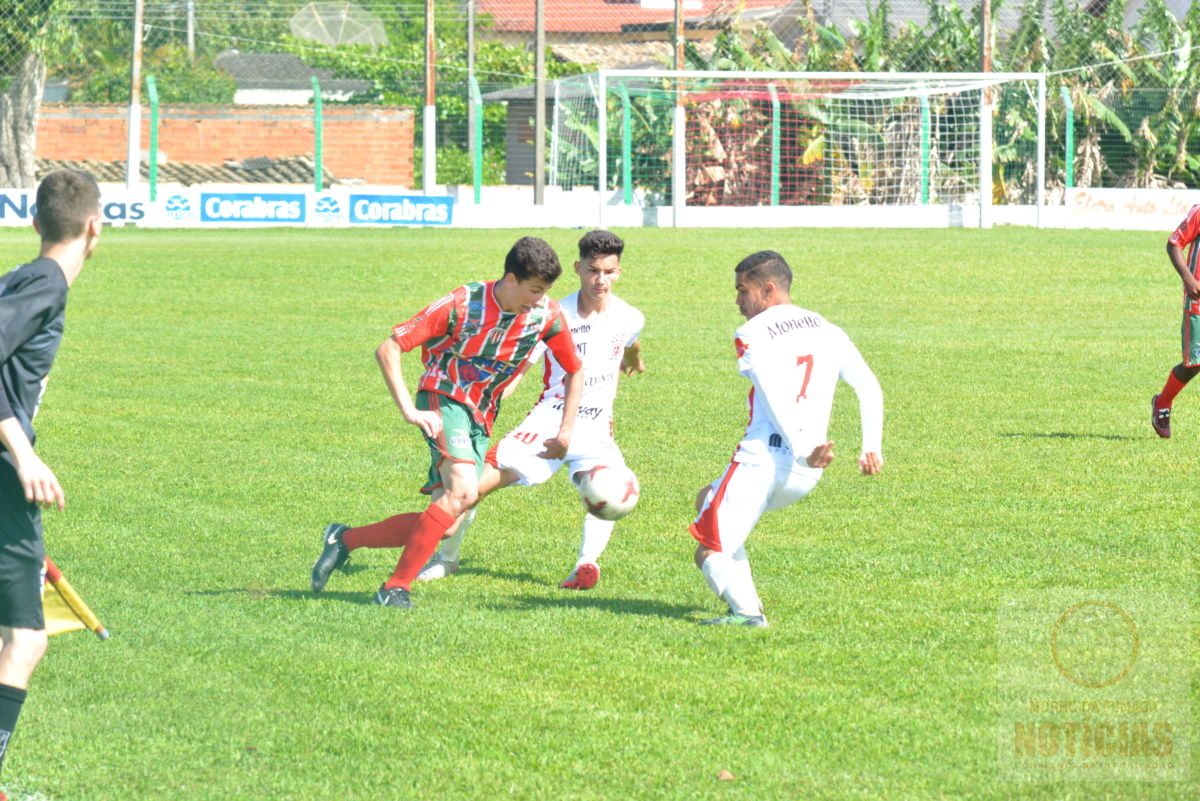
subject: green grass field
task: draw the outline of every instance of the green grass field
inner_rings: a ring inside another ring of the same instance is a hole
[[[1148,402],[1178,358],[1178,283],[1162,252],[1166,234],[998,229],[987,231],[631,230],[618,293],[646,312],[646,373],[622,384],[616,435],[644,487],[641,507],[617,528],[596,590],[572,594],[556,586],[573,563],[581,511],[563,476],[540,488],[503,491],[482,505],[457,577],[415,589],[412,612],[373,607],[369,597],[394,566],[394,551],[360,551],[319,598],[308,591],[308,573],[326,522],[364,523],[423,506],[416,493],[426,465],[425,446],[390,403],[372,354],[391,326],[460,282],[496,276],[516,232],[409,230],[191,232],[110,230],[72,291],[66,336],[39,419],[40,451],[68,489],[68,510],[47,514],[48,551],[113,633],[103,644],[85,632],[56,637],[37,674],[0,783],[12,798],[94,801],[142,799],[1196,799],[1197,768],[1190,782],[1014,782],[1001,779],[997,756],[997,613],[1004,592],[1069,588],[1166,590],[1196,602],[1200,390],[1181,394],[1171,441],[1150,431]],[[808,500],[765,518],[748,543],[771,629],[700,628],[695,621],[722,611],[692,564],[691,505],[695,490],[720,474],[744,426],[746,385],[732,362],[733,264],[762,247],[782,251],[796,270],[793,298],[846,328],[880,378],[886,396],[885,471],[875,479],[857,475],[858,413],[852,390],[840,388],[831,433],[841,455]],[[13,266],[35,253],[32,232],[0,229],[0,261]],[[523,416],[536,391],[529,381],[501,412],[501,430]],[[539,231],[569,260],[581,231]],[[1198,764],[1197,736],[1187,732],[1180,757]],[[568,273],[553,294],[575,289]],[[1196,626],[1188,650],[1200,662]]]

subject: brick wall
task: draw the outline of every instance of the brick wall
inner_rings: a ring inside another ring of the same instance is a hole
[[[312,107],[276,106],[217,106],[173,105],[159,107],[159,148],[171,161],[212,164],[263,156],[277,158],[314,153],[314,123]],[[413,187],[414,116],[411,107],[325,106],[323,116],[323,165],[338,179],[362,179],[371,184]],[[126,106],[44,103],[41,108],[37,137],[37,158],[66,160],[126,161]],[[144,152],[149,148],[149,108],[143,107],[141,146]]]

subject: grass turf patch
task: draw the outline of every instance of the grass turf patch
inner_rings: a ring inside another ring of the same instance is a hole
[[[412,612],[374,608],[369,598],[394,565],[393,551],[358,552],[320,597],[306,589],[320,531],[327,522],[364,523],[418,508],[427,450],[390,401],[371,354],[393,325],[461,282],[498,276],[514,231],[109,231],[72,291],[65,339],[38,422],[40,451],[68,489],[68,511],[47,514],[48,549],[114,635],[104,644],[82,633],[56,638],[37,673],[2,781],[13,798],[38,792],[51,799],[649,798],[1172,799],[1196,793],[1196,783],[1012,783],[998,777],[996,610],[1005,591],[1070,587],[1166,589],[1194,597],[1197,575],[1192,509],[1200,406],[1185,390],[1176,407],[1176,436],[1164,443],[1150,431],[1148,402],[1178,358],[1178,287],[1157,234],[996,229],[988,231],[630,231],[618,293],[646,313],[645,374],[621,381],[616,436],[643,487],[641,507],[617,527],[597,589],[581,594],[557,589],[575,559],[581,510],[565,478],[488,498],[466,542],[460,575],[415,589]],[[763,519],[748,544],[771,630],[709,630],[694,622],[722,611],[691,563],[690,508],[696,489],[719,475],[744,427],[746,382],[735,374],[732,265],[762,247],[781,251],[796,271],[793,298],[846,328],[882,381],[886,407],[884,473],[871,479],[857,475],[858,409],[850,389],[840,388],[831,429],[840,457],[808,500]],[[1,231],[0,250],[11,265],[30,258],[35,244],[29,232]],[[532,379],[506,405],[497,428],[513,426],[536,396]],[[540,231],[570,266],[579,231]],[[560,298],[578,285],[569,271],[551,293]],[[410,353],[404,364],[411,388],[420,366]]]

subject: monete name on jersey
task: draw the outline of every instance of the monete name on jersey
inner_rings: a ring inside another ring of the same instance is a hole
[[[804,316],[806,317],[790,318],[782,320],[772,325],[767,325],[766,330],[772,340],[778,336],[798,330],[821,327],[825,322],[822,318],[814,316]]]

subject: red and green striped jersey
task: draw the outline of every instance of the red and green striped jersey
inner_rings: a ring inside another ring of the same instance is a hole
[[[512,313],[504,311],[494,297],[495,281],[469,283],[432,303],[405,323],[394,327],[393,336],[405,353],[421,345],[424,370],[417,389],[440,393],[466,405],[490,434],[504,388],[513,381],[522,362],[540,341],[544,341],[566,372],[575,373],[583,366],[576,354],[570,332],[557,301],[547,298],[529,312]]]
[[[1200,265],[1197,258],[1200,248],[1197,244],[1200,239],[1200,204],[1191,207],[1183,220],[1168,239],[1169,243],[1181,249],[1188,248],[1187,261],[1190,270],[1194,276],[1200,277]]]

